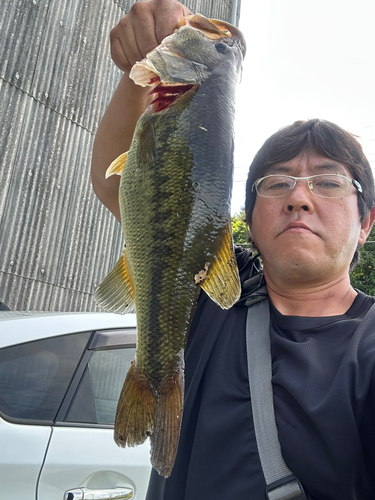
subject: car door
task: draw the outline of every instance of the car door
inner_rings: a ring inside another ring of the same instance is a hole
[[[149,442],[134,448],[118,448],[113,439],[113,427],[117,403],[127,371],[134,356],[136,336],[135,329],[122,329],[124,330],[97,331],[91,340],[83,356],[53,425],[51,437],[38,484],[38,500],[80,500],[87,499],[96,500],[128,498],[141,500],[145,498],[150,471],[149,452]]]
[[[35,338],[31,341],[4,347],[0,352],[0,500],[32,500],[36,498],[36,494],[38,479],[51,435],[54,421],[82,356],[92,335],[90,331],[69,335],[65,335],[41,339]],[[5,335],[7,330],[3,322],[1,334]]]

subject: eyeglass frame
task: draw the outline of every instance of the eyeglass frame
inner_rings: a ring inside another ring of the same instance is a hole
[[[348,177],[341,174],[315,174],[310,176],[304,177],[297,177],[289,175],[281,174],[270,174],[266,176],[260,178],[255,181],[252,186],[251,190],[254,191],[254,186],[257,195],[266,198],[280,198],[289,195],[294,189],[296,185],[298,180],[306,180],[309,191],[316,196],[331,199],[335,199],[335,197],[324,196],[314,193],[313,189],[310,187],[309,180],[314,177],[331,176],[335,176],[344,178],[350,182],[350,184],[354,186],[361,195],[363,193],[363,189],[360,183],[356,180]],[[289,178],[294,180],[294,184],[289,193],[277,196],[267,196],[259,194],[258,190],[258,186],[260,182],[269,177],[284,177]],[[347,196],[349,194],[350,188],[349,186],[348,192],[343,196]]]

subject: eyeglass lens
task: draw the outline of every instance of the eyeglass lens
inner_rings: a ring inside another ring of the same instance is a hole
[[[351,185],[351,181],[345,177],[337,175],[324,174],[313,176],[303,180],[307,182],[310,189],[315,195],[330,198],[337,198],[345,196],[349,191]],[[278,197],[288,195],[294,188],[297,182],[297,180],[291,177],[282,175],[270,175],[260,180],[260,182],[255,186],[257,191],[260,196],[271,197]]]

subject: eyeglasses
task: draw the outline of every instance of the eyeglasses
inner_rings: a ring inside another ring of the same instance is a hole
[[[252,186],[252,190],[256,189],[258,196],[273,198],[286,196],[290,194],[296,185],[297,181],[302,180],[306,180],[308,186],[311,192],[315,195],[326,198],[338,198],[345,197],[349,192],[352,185],[357,189],[359,193],[362,193],[362,187],[358,181],[339,174],[322,174],[305,177],[298,177],[282,175],[269,175],[256,180]]]

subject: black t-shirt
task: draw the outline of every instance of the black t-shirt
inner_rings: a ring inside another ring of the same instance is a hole
[[[276,421],[284,460],[303,484],[311,500],[375,500],[375,399],[373,393],[373,373],[375,362],[375,331],[367,327],[365,335],[358,335],[357,328],[375,300],[359,292],[350,309],[342,316],[315,318],[283,316],[271,305],[271,323],[270,328],[273,369],[273,384]],[[179,448],[171,478],[165,479],[152,472],[147,500],[228,500],[233,499],[265,500],[265,482],[258,455],[253,424],[248,380],[245,333],[247,307],[236,306],[224,312],[202,293],[194,317],[185,354],[185,400]],[[246,277],[249,267],[249,253],[245,252],[237,255],[241,278]]]

